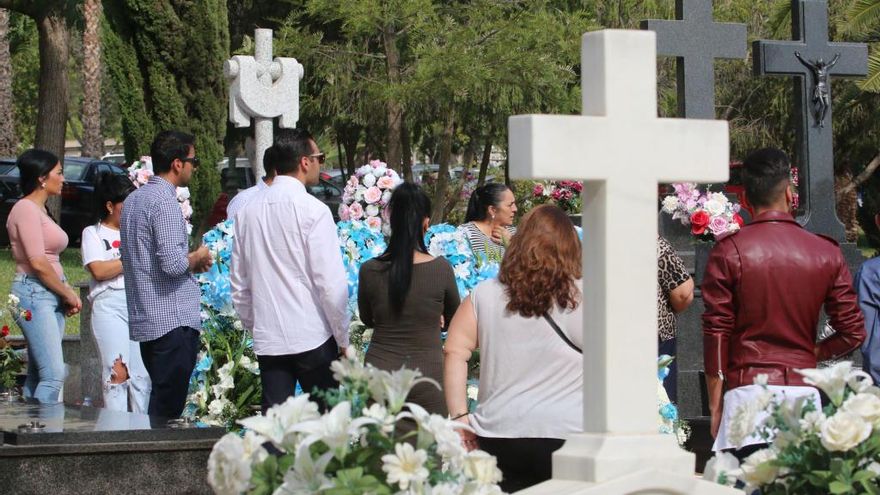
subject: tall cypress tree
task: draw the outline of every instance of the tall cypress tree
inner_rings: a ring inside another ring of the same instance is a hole
[[[223,154],[222,143],[226,128],[227,85],[223,75],[223,64],[229,53],[229,36],[226,0],[204,0],[197,2],[120,0],[105,3],[105,21],[102,32],[105,46],[105,59],[119,102],[122,116],[126,155],[131,160],[149,152],[149,146],[156,132],[167,129],[182,130],[196,135],[196,150],[204,165],[197,170],[190,186],[195,214],[192,222],[198,226],[210,209],[220,189],[219,175],[215,165]]]

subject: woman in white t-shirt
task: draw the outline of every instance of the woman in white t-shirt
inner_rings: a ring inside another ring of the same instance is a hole
[[[91,326],[98,345],[102,366],[104,407],[111,410],[128,411],[146,414],[151,390],[150,378],[141,358],[139,343],[129,340],[128,316],[122,263],[120,257],[120,241],[119,222],[124,200],[135,188],[126,175],[105,173],[99,179],[95,189],[98,222],[84,229],[82,234],[81,249],[84,265],[91,275],[89,300],[92,304]]]

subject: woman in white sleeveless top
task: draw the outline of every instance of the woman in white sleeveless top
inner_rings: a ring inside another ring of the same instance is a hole
[[[445,349],[444,388],[447,405],[451,417],[471,426],[477,434],[462,432],[463,440],[467,450],[479,448],[497,457],[504,478],[500,487],[506,492],[517,491],[551,478],[551,453],[558,449],[570,435],[582,431],[582,394],[583,370],[580,349],[582,344],[581,279],[581,245],[570,219],[558,207],[546,205],[532,210],[524,219],[506,252],[497,280],[484,281],[462,302],[451,323]],[[476,412],[468,415],[466,397],[467,362],[475,348],[480,348],[480,384]]]

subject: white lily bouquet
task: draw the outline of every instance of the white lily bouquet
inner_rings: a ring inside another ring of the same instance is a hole
[[[246,430],[243,437],[235,433],[228,433],[216,443],[208,460],[208,482],[216,494],[319,494],[336,495],[377,494],[422,494],[426,495],[457,494],[487,495],[503,493],[497,485],[502,476],[494,457],[480,450],[468,452],[463,448],[457,429],[468,426],[435,414],[428,414],[421,406],[404,402],[412,387],[423,382],[437,383],[418,372],[404,368],[390,373],[362,363],[352,354],[331,364],[334,376],[342,384],[339,390],[325,395],[332,409],[323,415],[319,414],[317,404],[306,394],[293,397],[267,411],[266,416],[255,416],[238,421]],[[410,422],[410,428],[401,428],[402,422]]]
[[[757,377],[755,383],[763,387],[764,392],[756,402],[745,405],[736,411],[731,429],[733,441],[738,442],[756,433],[768,443],[769,447],[751,454],[741,465],[733,455],[725,453],[711,459],[704,470],[704,478],[733,487],[740,480],[749,494],[758,489],[762,495],[793,494],[803,495],[852,494],[880,495],[880,391],[866,372],[852,369],[852,362],[841,362],[827,368],[798,370],[808,384],[816,386],[828,396],[830,403],[824,409],[812,399],[784,400],[767,388],[766,375]],[[764,411],[770,414],[755,431],[755,418]]]

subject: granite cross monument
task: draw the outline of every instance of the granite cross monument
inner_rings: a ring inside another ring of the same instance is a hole
[[[712,0],[676,0],[676,20],[650,20],[642,21],[641,28],[657,32],[657,54],[677,57],[677,81],[679,118],[715,119],[714,58],[742,59],[746,57],[746,28],[745,24],[719,23],[713,22],[713,9]]]
[[[256,29],[255,34],[255,56],[234,56],[224,64],[224,72],[231,82],[229,90],[229,120],[237,127],[249,127],[254,118],[256,151],[252,167],[255,180],[259,180],[264,176],[263,157],[265,150],[273,144],[273,119],[279,117],[280,128],[295,128],[299,117],[299,82],[304,73],[302,65],[292,58],[272,58],[272,29]]]
[[[799,220],[810,231],[830,236],[841,242],[845,242],[845,230],[836,213],[834,181],[831,97],[831,76],[864,76],[867,72],[867,44],[829,42],[827,4],[825,0],[792,0],[792,41],[755,41],[753,45],[754,74],[765,76],[794,76],[794,106],[797,143],[795,153],[798,162],[803,186],[800,197],[805,213]]]
[[[694,478],[695,456],[681,449],[673,435],[658,434],[657,417],[656,211],[658,183],[681,181],[724,182],[728,174],[728,122],[711,120],[662,119],[657,117],[656,68],[656,43],[655,32],[607,30],[584,34],[582,42],[582,116],[540,115],[512,116],[509,120],[509,161],[512,178],[561,178],[585,180],[583,273],[584,351],[584,432],[569,439],[553,458],[553,479],[522,492],[530,494],[621,494],[625,493],[728,494],[736,491]]]

